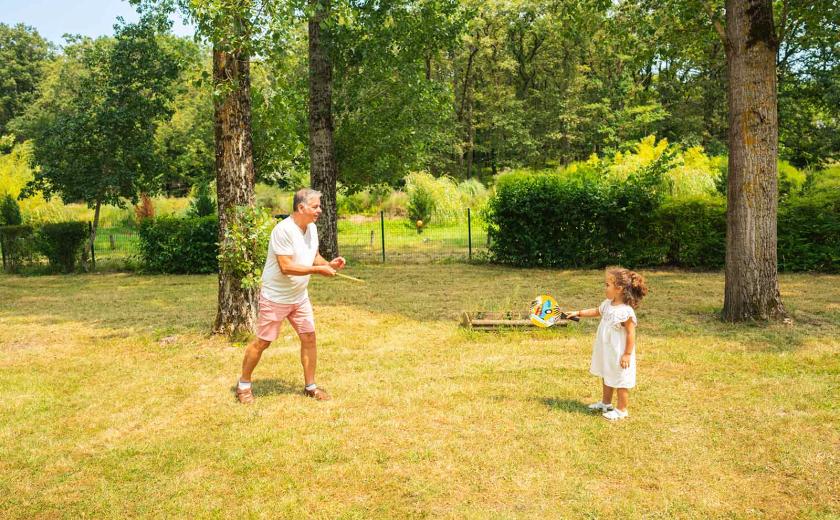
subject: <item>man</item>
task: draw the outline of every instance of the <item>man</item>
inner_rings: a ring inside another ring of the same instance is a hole
[[[244,404],[254,403],[251,385],[252,372],[258,363],[264,350],[277,338],[283,320],[287,319],[298,334],[301,344],[301,362],[303,366],[305,386],[304,394],[317,400],[329,400],[330,396],[315,384],[315,375],[317,355],[313,311],[308,295],[307,287],[311,273],[330,277],[335,276],[336,271],[343,268],[346,262],[344,258],[338,257],[328,263],[318,252],[318,238],[315,223],[322,212],[320,202],[321,193],[311,189],[303,189],[294,194],[292,215],[277,224],[272,231],[262,278],[257,326],[257,337],[247,346],[236,393],[239,401]]]

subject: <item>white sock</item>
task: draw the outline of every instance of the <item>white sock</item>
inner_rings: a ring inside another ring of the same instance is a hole
[[[244,390],[252,388],[251,387],[251,382],[244,382],[240,380],[238,383],[238,387],[240,390]]]
[[[317,387],[318,386],[314,383],[312,383],[310,384],[305,386],[305,390],[310,391],[314,391]]]

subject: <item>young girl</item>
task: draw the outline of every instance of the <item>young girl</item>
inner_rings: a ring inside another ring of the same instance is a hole
[[[614,421],[626,418],[629,414],[627,409],[629,389],[635,386],[636,378],[635,333],[637,319],[634,310],[648,291],[644,278],[635,272],[616,267],[607,269],[605,273],[605,288],[606,298],[599,307],[566,313],[570,316],[591,317],[602,316],[594,343],[590,369],[591,373],[602,378],[602,400],[588,406],[591,410],[603,412],[604,418]],[[614,410],[612,403],[613,389],[617,389],[618,399],[617,406]]]

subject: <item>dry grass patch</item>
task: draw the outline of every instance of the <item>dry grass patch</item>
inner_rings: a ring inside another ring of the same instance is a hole
[[[639,387],[631,393],[631,419],[612,425],[584,410],[598,395],[598,381],[586,373],[596,320],[563,329],[530,332],[476,333],[455,326],[460,309],[519,309],[538,293],[551,293],[567,307],[595,306],[601,299],[601,272],[524,270],[487,266],[354,267],[352,274],[369,280],[366,286],[319,278],[312,284],[320,346],[318,379],[336,398],[321,404],[302,397],[297,342],[287,327],[255,372],[255,407],[237,405],[231,391],[241,363],[242,346],[207,335],[214,313],[216,283],[213,277],[134,276],[121,274],[27,278],[0,276],[0,510],[8,517],[243,516],[273,518],[532,518],[536,516],[606,518],[829,518],[838,516],[838,377],[840,373],[840,276],[783,275],[783,299],[797,322],[792,326],[729,325],[716,320],[723,293],[722,274],[646,272],[653,291],[639,313]]]

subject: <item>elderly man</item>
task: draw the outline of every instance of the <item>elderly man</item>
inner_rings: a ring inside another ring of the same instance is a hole
[[[252,372],[258,363],[264,350],[277,338],[283,320],[287,318],[301,340],[301,362],[303,366],[305,386],[304,394],[317,400],[329,400],[330,396],[315,384],[315,375],[317,355],[313,310],[308,295],[307,287],[311,273],[331,277],[346,264],[344,258],[338,257],[328,262],[318,252],[319,243],[315,224],[321,213],[320,192],[310,189],[303,189],[295,193],[293,201],[293,214],[276,225],[271,234],[265,266],[263,270],[256,338],[247,347],[236,392],[239,401],[244,404],[254,403],[251,385]]]

